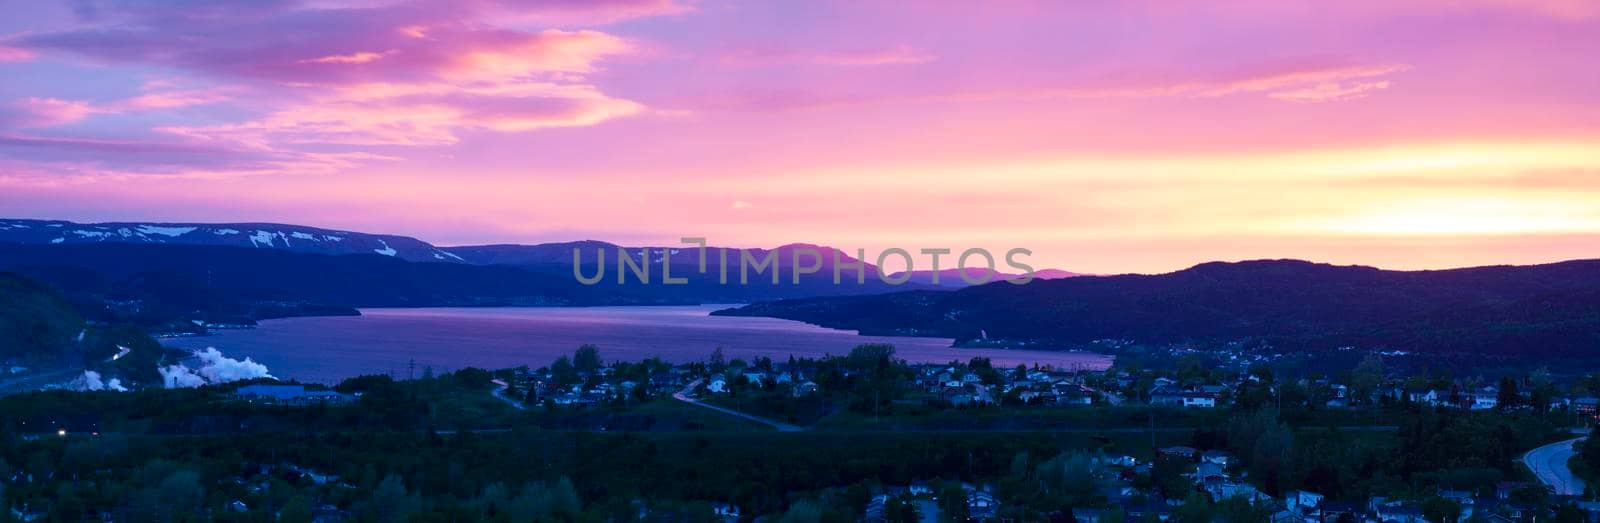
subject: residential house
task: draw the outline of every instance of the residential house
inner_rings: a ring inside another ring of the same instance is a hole
[[[1220,450],[1207,450],[1201,456],[1201,461],[1208,463],[1212,463],[1224,467],[1228,467],[1236,464],[1237,460],[1228,452]]]
[[[1193,460],[1198,455],[1198,451],[1192,447],[1182,446],[1175,446],[1171,447],[1165,447],[1157,450],[1159,456],[1179,458],[1187,460]]]
[[[983,490],[976,490],[967,494],[967,507],[970,520],[981,521],[985,521],[993,519],[999,515],[1000,504],[993,494]]]
[[[1181,395],[1182,401],[1182,406],[1189,408],[1215,408],[1218,397],[1214,394],[1200,391],[1185,392]]]
[[[735,505],[723,503],[713,503],[712,506],[713,515],[722,519],[730,523],[736,522],[741,516],[741,509]]]
[[[793,394],[795,397],[799,397],[810,394],[816,393],[819,389],[819,385],[811,381],[806,381],[793,387]]]

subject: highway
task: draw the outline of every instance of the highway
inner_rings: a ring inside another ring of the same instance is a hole
[[[1572,474],[1567,464],[1570,459],[1575,453],[1574,444],[1586,438],[1576,438],[1539,447],[1528,452],[1522,458],[1525,464],[1542,483],[1550,487],[1558,495],[1583,495],[1585,488],[1583,481]]]

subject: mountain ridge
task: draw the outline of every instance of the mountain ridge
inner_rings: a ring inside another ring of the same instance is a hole
[[[955,290],[909,292],[859,297],[819,297],[765,302],[719,311],[715,314],[777,317],[870,334],[940,336],[971,343],[987,338],[1077,347],[1104,338],[1158,343],[1221,342],[1255,339],[1286,347],[1323,348],[1358,346],[1449,353],[1514,354],[1600,354],[1600,260],[1579,260],[1528,266],[1504,265],[1421,271],[1393,271],[1364,266],[1342,266],[1298,260],[1249,260],[1241,262],[1209,262],[1166,274],[1089,276],[1035,282],[1024,287],[1001,282]]]

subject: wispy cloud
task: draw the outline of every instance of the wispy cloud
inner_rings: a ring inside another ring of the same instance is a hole
[[[1201,75],[1143,71],[1066,82],[1062,85],[988,89],[960,89],[926,92],[840,92],[817,89],[774,89],[754,88],[682,100],[681,104],[703,109],[757,111],[812,109],[890,103],[961,103],[1012,101],[1184,98],[1205,99],[1247,95],[1256,95],[1287,102],[1308,103],[1353,100],[1390,87],[1389,77],[1412,69],[1409,65],[1389,63],[1365,64],[1315,58],[1254,65],[1223,74]]]
[[[727,51],[720,56],[720,61],[725,64],[743,66],[766,66],[803,64],[833,66],[871,66],[923,64],[937,61],[937,56],[932,53],[912,47],[902,45],[889,47],[840,50],[807,50],[784,48],[756,47]]]
[[[51,98],[31,97],[14,101],[0,107],[0,129],[26,129],[57,126],[80,121],[96,111],[87,102]]]
[[[28,61],[34,59],[36,54],[26,49],[0,44],[0,62],[17,62]]]
[[[285,0],[267,0],[236,10],[200,0],[177,0],[153,4],[107,0],[86,0],[75,5],[87,27],[19,35],[6,48],[19,55],[46,51],[75,55],[106,63],[148,65],[196,71],[251,91],[250,98],[233,98],[233,91],[214,89],[159,89],[117,102],[97,104],[50,99],[30,99],[0,116],[13,129],[62,125],[96,114],[169,109],[227,102],[244,118],[225,123],[167,123],[150,129],[156,142],[173,139],[230,151],[245,150],[297,161],[347,163],[361,158],[362,149],[345,149],[341,157],[306,152],[313,146],[440,145],[456,143],[459,130],[476,128],[507,133],[592,125],[642,112],[643,104],[607,95],[586,79],[603,59],[633,53],[632,44],[606,32],[582,29],[524,29],[529,20],[561,20],[606,23],[634,17],[681,13],[688,9],[666,0],[537,1],[521,0],[412,1],[408,2],[330,0],[303,5]],[[48,141],[12,135],[11,146],[38,150],[100,145],[99,139]],[[519,27],[496,25],[516,21]]]
[[[1322,83],[1307,87],[1270,93],[1268,96],[1274,99],[1300,103],[1317,103],[1355,99],[1365,97],[1372,91],[1386,89],[1390,86],[1390,81],[1376,81],[1374,82],[1357,82],[1344,84],[1332,82]]]

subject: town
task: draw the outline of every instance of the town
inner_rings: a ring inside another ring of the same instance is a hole
[[[995,366],[985,357],[942,364],[912,364],[896,359],[893,346],[868,343],[843,356],[788,360],[726,358],[719,349],[700,362],[604,361],[601,348],[588,345],[538,368],[430,370],[411,380],[369,375],[330,387],[260,380],[197,389],[83,393],[56,391],[3,398],[7,437],[0,468],[17,519],[26,522],[61,514],[66,502],[114,521],[185,506],[216,519],[297,521],[432,520],[465,511],[495,511],[514,521],[545,518],[577,520],[623,510],[644,519],[747,521],[1208,521],[1339,522],[1594,521],[1600,512],[1590,485],[1600,454],[1574,439],[1596,420],[1595,378],[1558,379],[1543,370],[1497,378],[1403,375],[1386,369],[1384,354],[1367,354],[1351,369],[1286,378],[1261,359],[1192,355],[1161,368],[1137,368],[1120,362],[1106,369]],[[204,457],[183,450],[156,470],[131,464],[129,473],[154,478],[153,498],[104,497],[115,466],[77,473],[131,445],[159,449],[178,435],[201,447],[257,440],[261,447],[196,470],[179,463]],[[428,464],[384,465],[327,458],[329,445],[344,453],[361,440],[377,448],[444,448],[446,453],[510,452],[537,466],[512,472],[444,465],[449,484],[422,472]],[[661,485],[663,470],[626,478],[600,464],[638,471],[614,460],[680,452],[676,485]],[[858,464],[849,473],[820,468],[831,456]],[[298,434],[292,450],[270,434]],[[168,494],[188,500],[175,506],[152,501]],[[201,478],[221,482],[222,488],[202,488]]]

